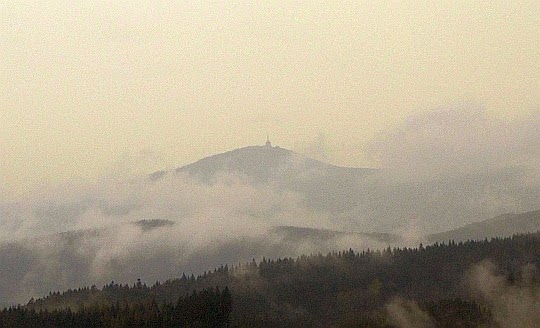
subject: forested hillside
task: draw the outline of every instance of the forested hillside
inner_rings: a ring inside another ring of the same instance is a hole
[[[36,310],[29,306],[6,309],[0,312],[0,327],[9,327],[14,328],[18,327],[31,328],[58,327],[71,327],[75,328],[86,327],[210,327],[228,327],[231,305],[231,296],[229,291],[226,287],[223,291],[211,289],[195,292],[185,297],[179,297],[176,302],[165,302],[158,304],[155,300],[147,301],[136,301],[132,300],[113,303],[95,303],[87,307],[80,305],[74,312],[70,308],[58,309],[50,311],[46,310]]]
[[[140,281],[130,286],[112,282],[101,289],[94,287],[52,293],[43,299],[31,300],[24,309],[36,311],[70,308],[74,312],[83,304],[88,307],[110,304],[169,304],[189,295],[194,291],[228,287],[232,296],[231,326],[240,327],[406,327],[477,327],[481,325],[508,327],[533,327],[540,322],[540,276],[537,269],[540,265],[540,233],[488,240],[438,244],[423,247],[368,250],[359,253],[351,250],[324,255],[318,254],[296,258],[286,258],[247,263],[234,267],[224,266],[196,277],[184,275],[180,278],[148,286]]]

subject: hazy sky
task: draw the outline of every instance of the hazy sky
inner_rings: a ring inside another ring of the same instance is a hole
[[[276,144],[299,151],[321,153],[313,143],[325,141],[325,158],[336,164],[354,166],[377,165],[365,153],[365,147],[383,131],[391,131],[412,115],[457,103],[473,103],[486,109],[489,115],[510,121],[538,113],[540,101],[540,1],[360,1],[306,2],[278,1],[241,2],[229,1],[0,1],[0,195],[11,197],[37,185],[58,183],[72,179],[94,179],[103,175],[144,172],[186,164],[207,155],[253,144],[262,144],[268,131]]]

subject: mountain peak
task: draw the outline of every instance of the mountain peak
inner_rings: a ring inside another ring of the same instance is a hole
[[[206,180],[220,173],[238,173],[259,180],[266,180],[272,176],[292,170],[296,171],[301,170],[326,167],[332,165],[323,163],[278,146],[272,146],[269,140],[262,146],[249,146],[218,154],[207,157],[188,165],[178,168],[176,172],[185,172],[197,176]]]
[[[265,145],[249,146],[206,157],[187,165],[177,168],[174,172],[185,174],[204,183],[214,183],[221,177],[230,175],[237,176],[246,182],[257,184],[266,184],[270,183],[285,186],[293,190],[313,193],[321,187],[328,190],[325,194],[325,201],[316,200],[316,203],[320,204],[331,198],[339,198],[346,202],[346,197],[342,194],[356,187],[356,181],[378,170],[369,168],[342,167],[320,161],[281,147],[272,145],[268,136]],[[164,177],[169,172],[161,170],[148,175],[151,181],[157,181]]]
[[[342,178],[346,180],[354,176],[362,175],[374,171],[370,169],[365,169],[341,167],[316,160],[287,149],[272,145],[268,137],[264,146],[249,146],[210,156],[185,166],[176,169],[176,173],[186,173],[205,182],[211,182],[221,174],[238,174],[256,183],[278,182],[288,184],[293,181],[304,180],[310,177],[321,177],[338,179]]]

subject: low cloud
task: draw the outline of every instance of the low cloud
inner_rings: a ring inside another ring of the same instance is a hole
[[[506,123],[490,118],[482,108],[466,108],[448,109],[410,118],[404,125],[374,143],[374,151],[387,169],[358,175],[347,169],[345,175],[328,175],[319,168],[309,170],[302,156],[294,156],[284,169],[300,173],[278,182],[272,180],[273,171],[255,183],[242,174],[222,172],[205,183],[183,172],[163,172],[158,175],[133,176],[128,174],[132,159],[140,157],[150,162],[155,155],[151,152],[124,158],[112,174],[93,183],[75,182],[37,191],[24,198],[11,201],[0,198],[0,267],[4,267],[4,284],[0,283],[0,302],[21,302],[52,290],[118,281],[128,282],[140,277],[152,280],[176,277],[183,271],[199,272],[224,263],[234,263],[262,255],[273,257],[342,249],[388,246],[375,238],[351,234],[339,234],[325,240],[307,239],[296,242],[283,233],[266,233],[276,226],[291,226],[362,232],[386,232],[403,233],[414,245],[425,233],[447,229],[508,212],[522,212],[536,209],[540,201],[540,181],[532,177],[539,154],[538,140],[531,137],[538,121]],[[168,220],[172,225],[145,230],[128,222],[153,219]],[[323,157],[329,153],[323,135],[319,135],[313,150]],[[410,312],[412,306],[403,305]]]
[[[536,114],[514,121],[503,120],[493,116],[483,107],[472,104],[458,104],[411,116],[395,129],[382,132],[369,148],[369,154],[380,163],[382,176],[373,188],[378,194],[378,202],[371,207],[366,208],[364,212],[374,211],[380,217],[390,212],[396,219],[394,224],[406,233],[413,226],[420,231],[439,229],[449,229],[475,221],[486,219],[505,213],[518,213],[537,209],[540,202],[540,139],[536,131],[540,131],[540,115]]]
[[[416,302],[399,298],[395,298],[386,305],[386,309],[390,322],[400,328],[435,328],[434,320],[430,316],[429,314],[421,309]]]
[[[510,283],[507,275],[497,273],[497,269],[490,261],[485,261],[471,268],[469,273],[468,282],[474,296],[490,306],[494,321],[501,327],[514,328],[532,328],[540,326],[540,288],[538,284],[533,282],[539,278],[537,267],[531,264],[523,268],[519,276],[514,277],[515,281]]]
[[[394,130],[383,132],[380,138],[371,145],[372,155],[378,159],[382,166],[402,172],[412,178],[435,178],[498,170],[508,167],[517,167],[537,170],[540,162],[540,143],[537,132],[540,128],[540,115],[537,114],[517,121],[507,121],[491,116],[482,106],[471,104],[463,104],[446,107],[409,117],[403,124]]]
[[[215,230],[227,230],[236,232],[245,228],[247,234],[253,225],[269,227],[273,225],[306,225],[311,221],[305,218],[306,210],[302,208],[300,196],[292,191],[276,190],[271,186],[254,186],[233,175],[220,177],[216,182],[210,185],[202,183],[183,174],[170,173],[158,181],[152,181],[146,177],[121,181],[114,179],[105,179],[95,184],[65,185],[57,189],[35,194],[17,203],[2,204],[0,208],[0,225],[8,227],[9,234],[3,239],[17,239],[50,233],[79,229],[89,229],[144,219],[165,219],[180,223],[192,229],[204,229],[208,235]],[[242,221],[249,218],[249,225]],[[324,222],[320,221],[319,225],[324,226]]]
[[[94,284],[101,285],[113,281],[127,283],[139,278],[151,283],[180,276],[184,271],[198,273],[226,263],[237,263],[260,257],[296,256],[307,253],[322,252],[354,246],[383,247],[378,241],[369,237],[334,236],[321,240],[287,238],[286,232],[272,231],[275,226],[304,226],[329,227],[333,224],[328,216],[311,211],[305,207],[300,194],[271,185],[259,185],[247,183],[244,177],[228,174],[220,176],[211,184],[203,183],[183,173],[170,173],[155,181],[146,176],[124,180],[106,178],[95,184],[78,184],[65,185],[49,192],[40,192],[18,203],[4,204],[0,207],[0,224],[4,233],[0,242],[0,259],[3,280],[0,284],[0,304],[28,301],[32,297],[42,296],[52,290],[60,290]],[[152,219],[166,220],[167,224],[149,227],[132,223]]]

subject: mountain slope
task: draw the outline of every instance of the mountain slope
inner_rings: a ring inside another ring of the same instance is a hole
[[[505,237],[520,233],[535,232],[540,230],[540,210],[517,214],[504,214],[491,219],[467,225],[457,229],[429,235],[428,240],[432,242],[444,242],[450,240],[460,241],[471,240],[476,240],[495,237]]]
[[[404,239],[398,235],[386,233],[373,233],[351,232],[339,231],[324,229],[319,229],[300,227],[286,226],[274,227],[270,232],[280,236],[284,242],[293,242],[297,243],[304,242],[311,242],[317,244],[321,244],[325,242],[332,241],[334,242],[340,239],[345,239],[362,241],[371,241],[380,245],[394,245],[398,244],[401,245],[405,243]],[[368,244],[366,247],[370,247]]]

